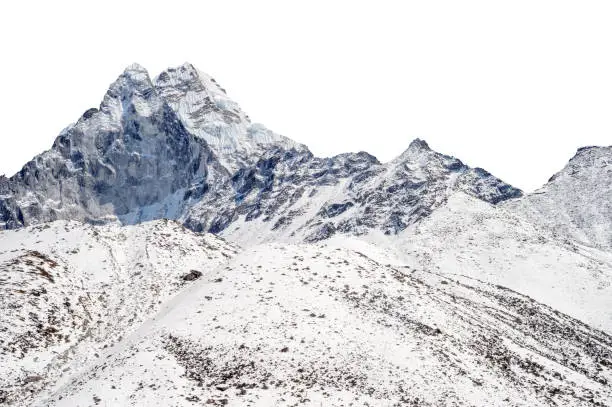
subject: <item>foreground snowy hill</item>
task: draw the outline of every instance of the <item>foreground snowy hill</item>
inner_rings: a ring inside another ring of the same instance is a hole
[[[105,348],[119,342],[143,321],[158,310],[160,306],[190,282],[190,276],[198,276],[193,270],[205,275],[235,254],[235,247],[213,236],[193,234],[174,222],[160,221],[129,227],[94,227],[75,222],[60,222],[0,233],[0,404],[24,400],[96,359]]]
[[[418,225],[397,236],[369,235],[358,239],[339,236],[318,244],[264,244],[242,250],[213,236],[196,234],[171,221],[157,221],[134,226],[94,226],[73,222],[59,222],[0,233],[0,340],[1,350],[0,395],[4,403],[41,406],[144,405],[337,405],[361,404],[380,405],[552,405],[607,405],[612,402],[612,343],[610,318],[610,267],[607,253],[558,241],[507,211],[460,192]]]
[[[336,245],[267,245],[251,248],[233,258],[228,264],[192,284],[131,336],[101,353],[99,358],[34,405],[48,406],[129,405],[187,406],[196,405],[262,406],[321,405],[416,405],[548,406],[552,405],[601,406],[612,404],[612,337],[516,292],[467,277],[445,275],[402,265],[370,245],[360,244],[357,252],[347,241],[344,248]],[[386,265],[374,259],[382,256],[396,265]]]

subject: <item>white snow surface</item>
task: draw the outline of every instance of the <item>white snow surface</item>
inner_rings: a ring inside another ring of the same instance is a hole
[[[547,229],[533,224],[524,218],[502,207],[491,205],[462,193],[451,195],[446,204],[420,223],[395,236],[385,236],[373,233],[363,238],[387,249],[390,255],[401,258],[410,264],[443,273],[450,277],[466,277],[504,286],[529,296],[556,309],[612,334],[612,254],[565,238],[561,239]]]
[[[0,379],[0,396],[9,402],[19,400],[27,405],[29,398],[16,396],[25,382],[37,391],[56,383],[96,361],[104,348],[120,342],[187,284],[181,277],[196,269],[205,275],[234,255],[236,248],[214,236],[194,234],[175,222],[161,220],[135,226],[122,227],[110,225],[98,227],[63,221],[12,231],[0,232]]]
[[[337,237],[315,244],[267,243],[241,248],[213,236],[194,233],[171,221],[156,221],[133,226],[94,226],[62,221],[0,233],[0,294],[2,299],[0,396],[13,405],[56,406],[188,406],[205,404],[238,406],[347,405],[466,405],[490,406],[607,405],[611,402],[612,336],[599,329],[589,310],[607,311],[593,299],[606,269],[596,276],[586,267],[601,254],[540,242],[541,235],[508,213],[504,222],[518,222],[514,230],[503,229],[493,215],[498,209],[460,193],[424,223],[391,243],[391,236]],[[572,293],[570,273],[582,273],[588,292],[577,289],[562,312],[558,297]],[[488,264],[473,239],[501,258]],[[522,278],[536,288],[526,296],[516,291]],[[525,245],[504,257],[495,248],[512,245]],[[197,279],[183,280],[193,269],[203,272]],[[530,268],[519,252],[535,259]],[[519,263],[499,270],[505,260]],[[450,241],[464,242],[454,250]]]
[[[195,282],[121,343],[101,353],[98,363],[67,380],[33,405],[65,406],[106,405],[227,405],[234,406],[339,405],[432,405],[544,406],[554,402],[564,405],[589,405],[589,399],[604,403],[612,402],[611,389],[600,382],[612,379],[611,367],[599,368],[597,355],[610,349],[610,337],[517,293],[469,278],[453,277],[400,265],[400,260],[386,258],[396,265],[380,263],[373,258],[387,256],[373,246],[362,244],[357,252],[349,240],[342,245],[335,244],[305,245],[266,244],[247,249],[211,274]]]

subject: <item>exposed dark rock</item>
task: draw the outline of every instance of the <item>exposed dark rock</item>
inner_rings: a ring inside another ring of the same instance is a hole
[[[185,281],[193,281],[200,278],[202,276],[202,272],[201,272],[197,270],[190,270],[190,272],[182,276],[181,279]]]

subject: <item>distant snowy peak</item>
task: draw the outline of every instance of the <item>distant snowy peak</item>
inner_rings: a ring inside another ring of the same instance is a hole
[[[564,168],[553,176],[546,185],[521,200],[508,203],[509,207],[522,213],[543,226],[550,228],[558,234],[576,239],[584,243],[605,248],[612,248],[612,178],[612,147],[601,147],[592,146],[580,148]]]
[[[135,113],[144,117],[151,117],[155,111],[163,109],[164,101],[158,96],[146,69],[137,64],[131,64],[123,72],[109,87],[98,109],[93,108],[86,111],[76,124],[82,128],[93,125],[102,130],[117,130],[121,125],[121,120],[126,114]]]
[[[231,172],[238,170],[242,165],[254,162],[254,158],[258,156],[266,146],[279,145],[287,148],[306,149],[306,147],[282,136],[276,134],[259,124],[252,124],[249,118],[242,110],[239,105],[228,97],[225,90],[210,76],[196,69],[193,65],[187,63],[175,68],[170,68],[159,75],[154,81],[156,88],[162,97],[176,113],[189,131],[196,136],[204,139],[217,155],[224,166]]]
[[[398,159],[404,158],[411,155],[415,155],[429,152],[433,152],[432,151],[427,142],[419,138],[416,138],[410,143],[408,148],[404,152],[403,154],[398,157]]]

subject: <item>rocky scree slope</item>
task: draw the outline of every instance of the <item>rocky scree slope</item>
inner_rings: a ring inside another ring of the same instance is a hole
[[[350,153],[328,158],[314,157],[306,147],[250,122],[249,118],[212,78],[186,64],[165,71],[152,81],[143,67],[132,65],[111,85],[99,109],[90,109],[75,123],[62,132],[50,150],[36,157],[12,178],[0,178],[0,228],[9,229],[61,219],[79,220],[94,223],[120,222],[127,225],[161,218],[178,219],[193,230],[220,233],[232,226],[236,229],[243,225],[258,242],[281,235],[297,240],[318,241],[339,232],[361,234],[372,228],[395,234],[426,216],[442,203],[450,191],[461,190],[487,202],[496,203],[520,196],[521,192],[483,170],[468,167],[455,158],[433,152],[422,140],[415,140],[403,154],[391,163],[382,164],[366,153]]]

